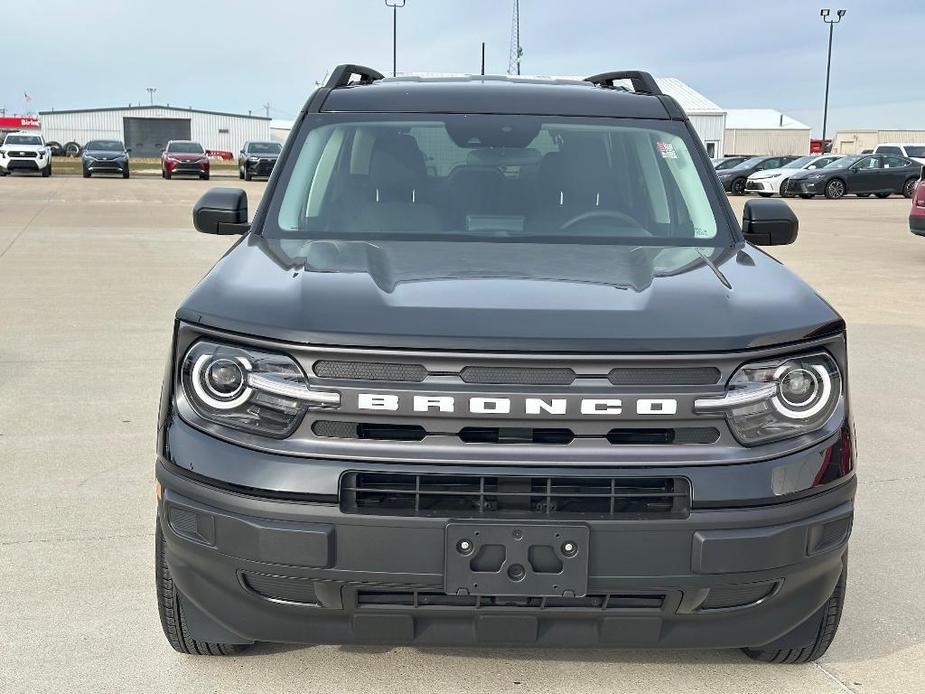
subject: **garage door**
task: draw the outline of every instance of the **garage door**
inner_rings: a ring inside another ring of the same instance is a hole
[[[132,150],[132,157],[159,157],[162,150],[170,140],[189,140],[191,131],[190,119],[146,118],[124,117],[124,138],[125,146]]]

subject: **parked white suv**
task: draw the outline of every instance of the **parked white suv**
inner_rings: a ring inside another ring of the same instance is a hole
[[[884,143],[877,146],[872,153],[885,154],[893,154],[902,156],[913,160],[921,164],[925,165],[925,143]]]
[[[27,132],[13,132],[7,134],[0,148],[0,176],[4,176],[15,170],[34,171],[40,172],[44,178],[51,175],[52,171],[51,150],[46,145],[42,136]]]

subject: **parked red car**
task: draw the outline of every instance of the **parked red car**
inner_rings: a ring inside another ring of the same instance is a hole
[[[925,167],[923,167],[922,174],[915,190],[913,197],[912,206],[909,219],[910,229],[913,233],[921,236],[925,236]]]
[[[161,155],[162,171],[162,177],[169,179],[175,174],[182,174],[195,175],[204,180],[208,180],[210,176],[210,166],[209,159],[203,146],[197,142],[181,140],[170,140]]]

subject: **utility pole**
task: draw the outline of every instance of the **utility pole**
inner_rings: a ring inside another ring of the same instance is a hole
[[[265,109],[267,118],[269,118],[270,114],[271,104],[268,102],[261,106]]]
[[[151,87],[149,87],[145,89],[149,94],[149,99],[150,105],[154,105],[154,95],[157,91],[157,88]]]
[[[393,77],[397,75],[397,9],[405,6],[406,0],[384,0],[387,7],[391,7],[393,10]]]
[[[484,41],[481,44],[481,75],[484,76],[485,74],[485,57],[486,45]]]
[[[840,9],[836,11],[836,17],[832,18],[830,9],[826,8],[820,10],[820,16],[829,28],[827,61],[823,119],[822,134],[822,151],[825,152],[829,92],[832,48],[834,25],[839,23],[846,13],[846,9]]]

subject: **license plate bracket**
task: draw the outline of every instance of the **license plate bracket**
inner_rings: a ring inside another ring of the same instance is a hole
[[[446,525],[445,592],[450,595],[481,595],[559,597],[582,597],[586,595],[588,580],[589,529],[586,525],[526,524],[507,523],[501,524],[451,522]]]

